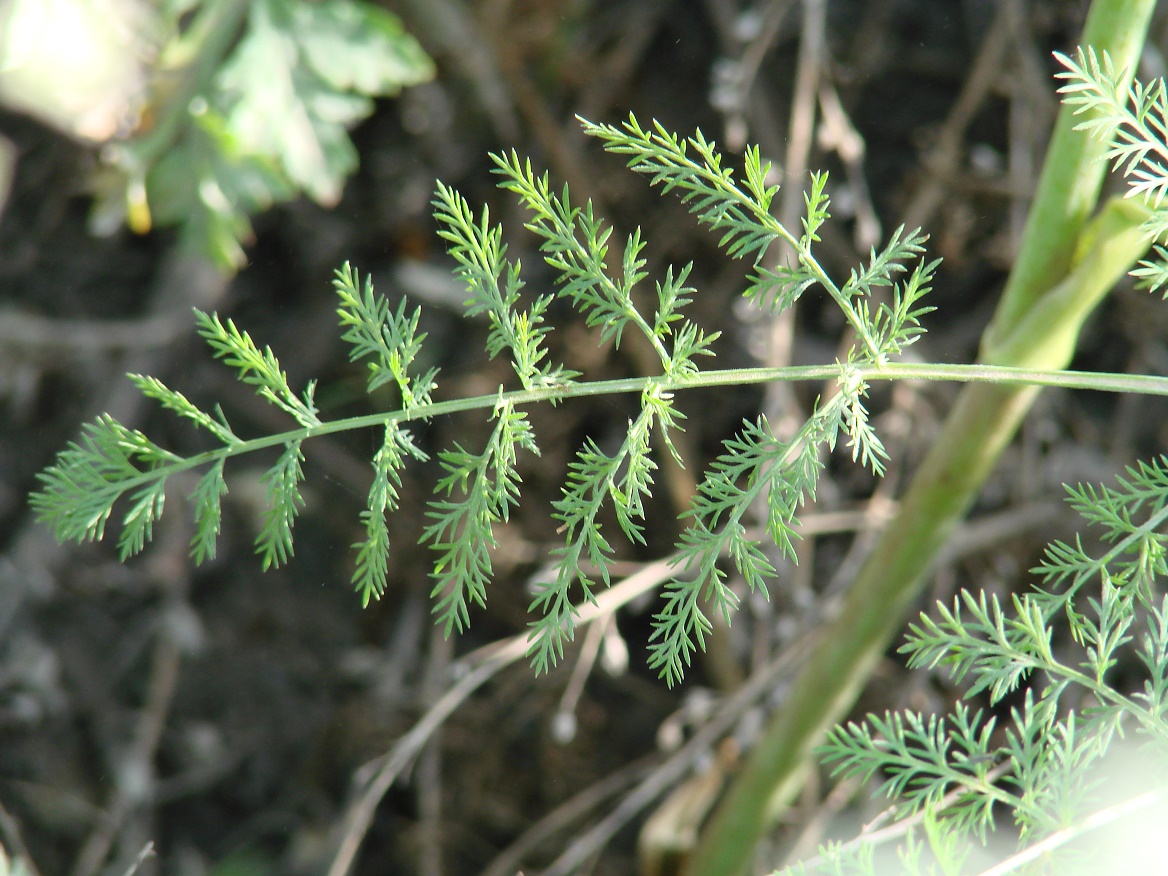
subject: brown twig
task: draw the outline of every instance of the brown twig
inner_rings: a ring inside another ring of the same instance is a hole
[[[515,876],[521,866],[525,856],[557,834],[565,831],[591,811],[610,799],[625,792],[630,785],[644,779],[648,773],[655,769],[659,759],[657,755],[652,755],[639,762],[627,765],[614,773],[593,784],[553,810],[530,827],[506,849],[498,855],[483,872],[480,876]]]
[[[441,876],[445,871],[443,864],[442,837],[442,728],[438,727],[420,755],[417,776],[420,837],[419,873],[423,876]],[[423,703],[433,705],[441,696],[441,689],[447,676],[454,643],[443,634],[441,627],[435,626],[431,628],[429,656],[422,688]]]
[[[343,876],[349,872],[360,845],[371,823],[378,804],[399,776],[405,771],[438,728],[472,693],[500,671],[523,657],[528,651],[528,635],[524,633],[479,649],[457,664],[463,668],[470,667],[431,707],[422,718],[387,754],[368,765],[356,779],[363,786],[345,814],[335,855],[327,876]],[[658,586],[673,574],[673,557],[649,563],[638,572],[597,596],[594,602],[579,607],[576,622],[578,627],[606,616],[634,599]]]
[[[923,157],[924,180],[903,212],[901,222],[909,229],[927,226],[941,204],[962,160],[961,147],[966,129],[1001,75],[1011,41],[1009,16],[1004,5],[999,7],[992,24],[982,43],[969,76],[936,136],[934,143]]]
[[[189,332],[190,321],[186,314],[157,315],[138,320],[76,320],[43,317],[6,308],[0,311],[0,347],[26,353],[60,353],[66,351],[73,355],[116,352],[120,350],[140,350],[163,347]]]
[[[150,800],[153,781],[153,761],[176,685],[181,657],[180,645],[161,628],[155,642],[146,697],[141,718],[138,723],[131,746],[120,766],[118,781],[102,814],[77,856],[71,871],[74,876],[93,876],[101,867],[130,812]]]
[[[715,711],[710,721],[695,733],[693,737],[655,770],[630,793],[626,795],[611,813],[577,838],[559,858],[544,872],[544,876],[567,876],[588,860],[639,813],[684,777],[698,759],[706,755],[720,738],[763,696],[775,691],[777,679],[799,664],[807,650],[806,645],[816,633],[808,631],[794,641],[761,671],[756,673]]]
[[[74,876],[92,876],[99,871],[120,835],[125,840],[125,824],[132,814],[156,804],[156,791],[154,762],[176,689],[186,637],[175,628],[191,610],[186,600],[188,577],[186,559],[188,527],[176,524],[169,527],[165,544],[155,557],[151,573],[167,592],[167,603],[157,618],[149,676],[142,709],[129,748],[120,756],[115,784],[108,802],[76,857],[71,871]],[[137,870],[152,853],[152,845],[148,844],[131,871]]]

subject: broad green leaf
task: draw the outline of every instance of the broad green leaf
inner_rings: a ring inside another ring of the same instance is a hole
[[[406,32],[398,18],[385,10],[367,3],[344,0],[328,0],[318,3],[298,3],[293,7],[292,22],[295,37],[302,47],[305,59],[322,79],[336,91],[349,90],[368,95],[393,95],[402,88],[429,80],[435,72],[433,63],[415,39]]]
[[[290,180],[323,205],[333,205],[339,200],[344,180],[356,167],[358,157],[345,129],[373,111],[372,96],[394,94],[403,86],[428,79],[433,71],[417,43],[403,33],[394,17],[367,5],[343,0],[314,4],[297,0],[257,0],[250,13],[248,30],[241,44],[220,73],[219,86],[223,92],[229,127],[248,148],[277,160]]]

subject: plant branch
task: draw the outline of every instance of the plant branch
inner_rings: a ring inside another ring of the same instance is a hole
[[[964,389],[933,448],[916,473],[893,524],[886,529],[858,575],[837,619],[831,624],[707,826],[686,871],[703,876],[734,876],[746,866],[759,837],[797,792],[805,764],[829,727],[846,714],[924,585],[931,563],[969,507],[1037,395],[1037,388],[979,385]],[[1060,114],[1018,260],[983,344],[983,361],[1000,365],[1059,369],[1067,365],[1080,327],[1091,309],[1147,247],[1132,216],[1112,209],[1091,232],[1084,234],[1106,170],[1105,146],[1076,131],[1072,108],[1064,107]],[[1120,69],[1134,70],[1155,3],[1150,0],[1095,0],[1088,15],[1082,42],[1109,51]],[[1036,340],[1032,315],[1042,312],[1045,340],[1028,349],[1023,339]]]

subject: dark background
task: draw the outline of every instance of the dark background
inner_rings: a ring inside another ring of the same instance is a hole
[[[697,126],[722,144],[744,135],[779,165],[785,158],[801,22],[796,3],[783,19],[739,113],[712,107],[715,72],[752,49],[749,20],[736,0],[482,0],[460,42],[434,23],[446,3],[394,6],[440,65],[437,79],[387,102],[354,133],[362,164],[334,211],[300,200],[257,218],[249,266],[230,282],[176,251],[170,234],[91,236],[86,225],[96,153],[14,114],[0,114],[0,132],[18,147],[17,175],[0,226],[0,840],[12,851],[24,846],[42,874],[122,873],[148,840],[159,852],[142,873],[323,874],[365,765],[386,752],[454,682],[458,657],[527,629],[528,582],[561,539],[548,510],[583,439],[618,444],[636,399],[600,398],[530,412],[544,454],[522,460],[524,503],[499,533],[496,581],[467,634],[445,642],[429,622],[429,550],[416,546],[437,468],[415,464],[405,476],[386,597],[364,610],[348,584],[377,434],[358,432],[310,442],[294,562],[263,574],[251,548],[266,458],[232,463],[219,558],[195,570],[187,558],[189,484],[174,483],[153,547],[123,566],[110,545],[56,546],[28,512],[25,499],[40,471],[84,422],[105,410],[182,453],[201,449],[200,436],[135,397],[124,372],[155,374],[205,408],[220,402],[238,432],[251,436],[288,426],[211,358],[194,333],[191,306],[219,310],[276,352],[296,387],[315,377],[325,417],[376,411],[338,338],[331,273],[348,259],[395,301],[404,294],[421,303],[441,399],[489,393],[511,379],[508,366],[483,354],[484,326],[459,317],[461,294],[428,213],[436,178],[501,219],[533,292],[554,283],[512,199],[494,187],[488,151],[515,148],[610,218],[619,237],[641,225],[653,274],[693,260],[694,319],[720,332],[719,367],[757,364],[754,318],[735,301],[744,274],[673,198],[662,196],[583,136],[572,115],[617,123],[631,111],[687,135]],[[1054,0],[829,0],[822,72],[866,149],[856,179],[833,150],[814,141],[808,166],[831,170],[835,218],[824,231],[819,257],[839,277],[865,256],[862,179],[885,238],[902,221],[927,228],[931,257],[942,256],[925,337],[911,354],[927,361],[970,362],[1010,264],[1056,107],[1051,50],[1073,51],[1087,4]],[[499,673],[454,711],[419,762],[381,800],[354,873],[481,873],[546,813],[574,798],[574,817],[521,857],[525,873],[540,872],[663,760],[671,727],[692,733],[848,574],[853,532],[807,536],[798,568],[783,564],[769,603],[754,599],[682,686],[671,691],[646,668],[646,640],[656,599],[636,603],[616,621],[629,657],[625,673],[593,668],[574,713],[575,737],[560,742],[552,729],[583,635],[556,672],[537,678],[522,661]],[[1045,393],[940,571],[930,601],[966,584],[1003,592],[1024,585],[1045,541],[1071,531],[1059,508],[1062,480],[1097,480],[1162,445],[1160,402],[1087,394]],[[873,412],[894,461],[889,481],[880,488],[841,451],[832,459],[809,520],[834,512],[878,511],[929,444],[955,389],[907,386],[873,391]],[[1123,286],[1088,326],[1076,367],[1163,372],[1165,317],[1156,300]],[[758,388],[687,395],[687,470],[693,478],[762,399]],[[591,380],[641,374],[636,350],[600,348],[577,315],[556,307],[552,349]],[[866,694],[861,708],[945,708],[957,691],[902,667],[891,653]],[[839,313],[809,292],[797,315],[795,362],[830,362],[843,335]],[[662,488],[648,509],[647,546],[619,548],[627,567],[667,555],[678,532],[676,494]],[[478,449],[489,429],[480,413],[431,422],[417,433],[430,454],[457,441]],[[584,872],[633,873],[640,813],[590,856]],[[801,836],[829,786],[815,781],[778,840]],[[742,740],[776,702],[767,697],[735,725]],[[1002,52],[983,89],[972,75],[979,53]],[[1147,56],[1153,68],[1164,42],[1162,15]],[[808,410],[821,386],[804,386],[793,401]],[[590,801],[576,797],[606,780],[614,789]],[[757,3],[762,19],[785,4]],[[999,7],[1017,17],[995,28]]]

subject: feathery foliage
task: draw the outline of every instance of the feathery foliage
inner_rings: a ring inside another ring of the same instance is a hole
[[[950,845],[929,844],[942,873],[984,841],[1008,812],[1025,847],[1064,831],[1067,842],[1085,831],[1106,798],[1113,744],[1129,733],[1138,741],[1151,777],[1168,767],[1168,601],[1163,592],[1163,564],[1143,561],[1149,544],[1161,545],[1168,486],[1162,466],[1140,466],[1114,487],[1069,489],[1069,500],[1088,524],[1101,528],[1100,541],[1116,545],[1097,558],[1081,547],[1054,543],[1037,572],[1045,586],[1013,597],[1009,608],[984,593],[962,592],[950,607],[940,603],[911,626],[904,647],[911,668],[944,668],[970,697],[984,692],[995,707],[1024,687],[1023,704],[1009,708],[1007,722],[958,703],[951,716],[888,713],[834,729],[821,751],[837,772],[867,779],[879,775],[901,818],[922,818],[942,826]],[[1122,659],[1142,667],[1147,677],[1130,691],[1118,688],[1110,673]],[[1154,783],[1141,790],[1148,805],[1168,802],[1168,789]],[[838,850],[811,870],[792,868],[786,873],[830,872],[842,853]],[[1064,620],[1070,625],[1071,647],[1061,642],[1056,625]],[[1075,855],[1054,857],[1056,872],[1068,872]],[[857,845],[847,854],[862,855]]]
[[[718,336],[688,319],[691,265],[666,267],[653,286],[653,312],[638,310],[634,294],[646,279],[645,243],[638,228],[624,238],[619,264],[610,265],[611,225],[513,152],[492,156],[500,187],[517,196],[556,284],[548,293],[527,296],[519,262],[508,259],[502,231],[453,189],[439,182],[433,200],[435,218],[467,293],[465,316],[487,320],[486,355],[509,358],[518,388],[451,404],[432,401],[438,373],[428,362],[419,311],[377,295],[347,264],[335,276],[340,328],[352,362],[364,362],[369,392],[392,386],[399,406],[381,415],[326,422],[314,402],[315,383],[294,391],[274,352],[219,314],[197,313],[198,331],[218,358],[265,400],[292,418],[288,432],[246,441],[235,435],[221,412],[208,413],[152,377],[131,376],[141,392],[196,426],[216,446],[191,458],[173,455],[106,417],[89,426],[43,475],[33,505],[62,539],[98,540],[115,504],[127,497],[118,544],[123,557],[142,550],[163,507],[166,479],[177,471],[206,466],[191,497],[197,526],[190,550],[197,563],[214,557],[227,487],[227,459],[269,446],[280,454],[262,478],[268,505],[254,545],[264,567],[282,565],[293,555],[293,522],[302,509],[303,445],[317,434],[374,425],[382,428],[351,579],[364,604],[384,593],[390,556],[389,516],[398,506],[403,470],[410,460],[425,460],[408,424],[446,410],[488,409],[494,426],[482,450],[457,444],[436,454],[441,470],[422,537],[434,552],[434,615],[446,633],[464,630],[490,590],[495,525],[505,522],[520,499],[522,456],[540,452],[523,405],[599,391],[549,354],[547,312],[557,298],[573,306],[603,344],[621,345],[628,332],[640,333],[656,353],[660,371],[634,382],[641,404],[620,447],[608,452],[589,440],[578,452],[551,512],[565,538],[547,575],[533,585],[530,655],[537,672],[551,668],[573,636],[577,599],[592,600],[597,586],[608,585],[619,538],[601,522],[610,508],[624,542],[642,544],[647,501],[653,490],[659,447],[684,464],[672,438],[685,419],[675,407],[676,391],[703,384]],[[631,117],[620,127],[583,123],[585,130],[667,191],[676,191],[731,256],[753,262],[744,296],[775,311],[790,306],[812,287],[819,286],[839,305],[859,340],[837,365],[837,390],[824,399],[794,439],[779,441],[765,419],[746,421],[701,482],[678,545],[680,571],[657,614],[650,661],[671,684],[679,681],[710,628],[703,600],[728,618],[737,602],[720,562],[728,556],[752,588],[764,590],[775,570],[742,522],[749,507],[760,498],[768,509],[767,534],[790,556],[800,503],[814,496],[822,449],[834,447],[842,432],[860,462],[880,474],[885,453],[867,418],[865,369],[878,369],[917,338],[935,262],[920,261],[925,237],[902,229],[841,283],[834,282],[811,253],[829,209],[826,174],[812,176],[800,233],[785,229],[769,212],[777,187],[768,183],[770,168],[755,147],[746,151],[741,180],[702,133],[683,139]],[[787,266],[767,261],[770,245],[781,238],[796,254]]]
[[[492,156],[500,187],[516,196],[555,280],[552,290],[526,294],[520,262],[508,259],[503,229],[441,182],[434,193],[434,214],[467,295],[465,315],[486,320],[485,354],[509,359],[516,384],[480,397],[434,402],[439,370],[431,366],[418,310],[380,296],[346,264],[336,274],[337,313],[351,361],[364,363],[368,392],[390,387],[396,407],[378,414],[326,421],[314,403],[314,382],[296,392],[273,351],[218,314],[197,314],[198,330],[215,356],[291,421],[287,431],[248,440],[236,435],[219,409],[209,413],[153,377],[129,375],[141,392],[195,427],[213,446],[183,458],[106,415],[85,426],[42,475],[31,505],[61,540],[99,541],[120,502],[118,553],[124,559],[144,549],[164,508],[168,477],[203,467],[191,498],[195,527],[190,553],[197,564],[214,557],[228,488],[228,460],[273,447],[279,456],[262,477],[268,503],[254,545],[265,569],[292,557],[295,519],[303,508],[304,445],[319,435],[360,427],[381,429],[351,582],[365,604],[385,593],[391,556],[390,523],[410,460],[427,461],[410,424],[455,411],[484,410],[493,426],[481,450],[458,443],[435,454],[440,474],[427,509],[423,538],[433,552],[433,614],[446,633],[465,630],[489,595],[496,525],[505,523],[521,499],[523,457],[541,452],[524,406],[606,392],[639,392],[639,409],[619,447],[606,449],[590,439],[578,450],[550,512],[564,538],[534,588],[529,653],[536,672],[550,670],[573,637],[578,604],[609,584],[620,543],[644,544],[647,508],[662,450],[684,464],[673,438],[685,420],[674,404],[678,390],[748,379],[746,372],[705,370],[718,338],[688,319],[691,265],[667,266],[654,284],[652,313],[639,309],[647,261],[639,228],[624,237],[619,260],[610,257],[613,228],[513,152]],[[822,750],[838,772],[881,780],[901,816],[919,820],[898,853],[904,873],[956,873],[1008,810],[1025,845],[1081,832],[1095,805],[1094,779],[1117,737],[1130,732],[1162,766],[1168,753],[1168,599],[1165,595],[1168,457],[1132,466],[1113,486],[1069,488],[1068,499],[1103,544],[1056,542],[1036,571],[1042,586],[1009,599],[967,592],[911,625],[905,651],[913,668],[944,669],[971,694],[986,694],[996,715],[958,704],[951,715],[887,714],[835,729]],[[800,229],[787,229],[770,214],[777,188],[757,147],[747,149],[739,175],[700,131],[687,139],[631,117],[619,126],[581,121],[586,132],[665,192],[675,192],[732,258],[750,260],[744,298],[777,313],[817,288],[836,303],[854,334],[854,344],[832,366],[835,384],[793,436],[778,438],[765,417],[745,421],[701,478],[677,543],[677,576],[665,586],[647,658],[669,684],[679,683],[712,628],[711,611],[729,621],[740,599],[729,583],[728,560],[751,590],[765,593],[776,571],[762,543],[745,525],[750,508],[766,508],[765,538],[793,560],[799,508],[814,497],[826,452],[848,441],[853,459],[879,476],[887,457],[865,405],[870,381],[918,338],[936,262],[923,259],[925,235],[900,228],[841,282],[830,277],[813,252],[829,210],[826,173],[811,175]],[[1157,240],[1168,227],[1168,100],[1163,82],[1122,91],[1109,57],[1089,50],[1061,57],[1064,99],[1086,116],[1080,127],[1115,144],[1107,154],[1154,211],[1144,230]],[[641,334],[657,356],[658,371],[631,381],[589,383],[550,353],[548,313],[557,300],[577,310],[600,344],[621,345],[628,332]],[[788,873],[875,873],[873,847],[862,841],[826,847],[818,861],[794,866]],[[1133,272],[1154,290],[1168,284],[1167,250]],[[1121,691],[1113,670],[1122,663],[1143,667],[1143,685]],[[764,379],[788,379],[800,369],[770,369]],[[771,254],[778,240],[793,254],[782,263]],[[619,534],[602,525],[610,512]]]
[[[1160,209],[1168,190],[1168,94],[1163,77],[1145,85],[1136,79],[1127,90],[1120,85],[1123,80],[1106,51],[1101,59],[1092,47],[1078,49],[1074,58],[1056,52],[1055,56],[1065,68],[1057,77],[1068,82],[1059,89],[1066,104],[1076,107],[1075,113],[1086,117],[1075,129],[1086,131],[1109,144],[1107,156],[1128,181],[1127,197],[1141,197],[1153,210],[1143,229],[1154,244],[1155,259],[1141,260],[1138,268],[1132,272],[1151,292],[1168,285],[1168,250],[1161,244],[1168,233],[1168,211]]]
[[[1096,539],[1052,542],[1037,569],[1038,585],[1003,604],[997,596],[965,591],[912,624],[902,650],[913,668],[944,669],[969,697],[981,694],[1009,717],[1005,721],[959,702],[949,716],[887,713],[834,729],[820,751],[836,773],[881,781],[881,790],[895,801],[897,816],[924,827],[911,829],[899,855],[906,872],[956,873],[1008,813],[1017,829],[1022,850],[991,872],[1011,872],[1040,857],[1049,872],[1099,872],[1101,862],[1071,845],[1100,824],[1135,810],[1168,803],[1168,787],[1154,777],[1168,774],[1168,601],[1164,591],[1168,513],[1168,457],[1130,465],[1113,485],[1067,487],[1067,499]],[[1168,231],[1168,103],[1164,81],[1124,88],[1109,56],[1087,48],[1072,58],[1060,54],[1063,100],[1086,118],[1076,127],[1111,143],[1106,155],[1129,181],[1128,197],[1142,197],[1153,213],[1142,229],[1155,240]],[[787,868],[783,874],[875,872],[875,845],[862,835],[855,843],[826,846],[816,861]],[[1119,781],[1113,773],[1115,743],[1129,735],[1138,743],[1145,781],[1126,801],[1105,805]],[[1132,273],[1153,291],[1168,283],[1167,250],[1156,244],[1155,259],[1142,261]],[[921,870],[920,846],[930,851]],[[1133,684],[1130,677],[1135,669],[1144,677]],[[1021,693],[1021,705],[1004,706]]]

